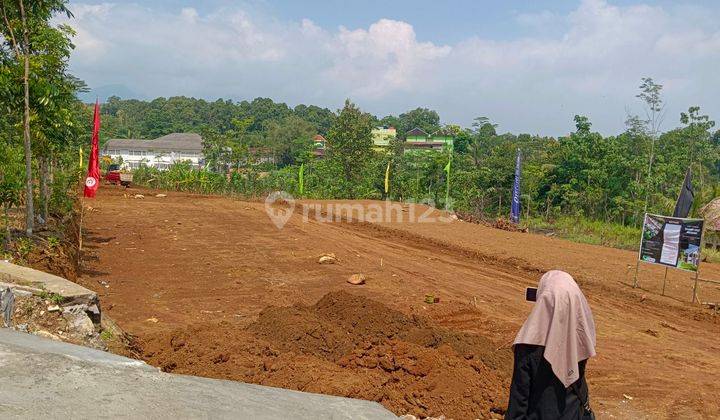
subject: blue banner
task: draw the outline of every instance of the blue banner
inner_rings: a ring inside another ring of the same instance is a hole
[[[515,177],[512,196],[511,209],[510,220],[514,223],[519,223],[520,219],[520,189],[521,167],[521,153],[518,148],[516,160]]]

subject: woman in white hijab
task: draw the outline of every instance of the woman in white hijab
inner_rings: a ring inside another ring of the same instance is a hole
[[[556,269],[544,274],[540,280],[535,299],[536,303],[514,341],[514,370],[506,419],[551,420],[564,419],[595,419],[590,409],[587,384],[584,376],[587,359],[595,355],[595,327],[592,313],[586,299],[575,281],[568,273]]]

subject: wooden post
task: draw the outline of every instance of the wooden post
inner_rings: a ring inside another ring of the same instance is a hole
[[[640,262],[639,258],[636,264],[636,269],[634,277],[633,289],[638,287],[638,274]]]
[[[666,283],[668,272],[668,267],[666,267],[665,270],[663,283],[662,292],[662,296],[666,295],[665,294]]]
[[[699,267],[696,269],[695,276],[693,291],[693,294],[692,303],[695,303],[697,299],[697,291],[699,272]]]
[[[693,297],[692,304],[697,300],[697,292],[699,273],[699,265],[702,258],[702,251],[705,228],[704,220],[703,220],[698,253],[698,261],[695,272],[695,279],[693,289]]]

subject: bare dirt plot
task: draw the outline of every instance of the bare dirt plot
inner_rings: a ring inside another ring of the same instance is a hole
[[[628,267],[634,268],[634,253],[526,234],[506,232],[466,223],[320,223],[295,214],[281,231],[266,216],[263,204],[169,192],[161,199],[144,190],[145,199],[125,198],[122,190],[104,188],[92,204],[96,211],[86,214],[87,252],[82,283],[100,293],[105,311],[127,331],[139,337],[145,359],[168,370],[376,400],[399,414],[444,415],[456,418],[487,417],[504,406],[511,367],[510,350],[502,345],[510,341],[529,310],[522,289],[536,283],[542,270],[561,267],[576,275],[590,301],[598,324],[598,357],[590,362],[588,374],[595,408],[601,416],[627,418],[716,418],[719,414],[715,373],[720,370],[719,322],[711,315],[680,300],[691,297],[687,276],[670,275],[667,298],[656,294],[663,272],[643,267],[641,285],[649,290],[634,290],[625,285],[630,279]],[[369,278],[364,286],[351,286],[344,281],[353,273],[363,273]],[[340,262],[329,265],[317,264],[319,254],[335,252]],[[718,267],[703,265],[703,276],[720,278]],[[440,303],[429,305],[422,302],[428,292],[440,297]],[[702,297],[719,291],[704,285]]]

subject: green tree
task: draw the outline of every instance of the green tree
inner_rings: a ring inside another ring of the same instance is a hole
[[[654,82],[651,77],[644,77],[639,87],[641,91],[636,97],[640,99],[645,103],[647,120],[645,122],[649,129],[649,134],[651,138],[651,146],[648,161],[648,170],[647,174],[644,212],[647,212],[649,195],[651,190],[648,185],[652,177],[652,171],[655,155],[655,145],[659,130],[664,118],[664,105],[661,97],[661,93],[663,86]]]
[[[31,98],[30,89],[31,79],[36,73],[31,73],[31,62],[36,58],[46,58],[47,51],[57,47],[53,42],[47,42],[43,45],[50,26],[50,21],[55,13],[65,13],[70,18],[70,13],[66,6],[67,0],[55,0],[33,1],[19,0],[15,2],[7,0],[0,0],[0,10],[4,24],[0,29],[2,34],[4,50],[4,61],[7,66],[6,71],[11,71],[15,68],[22,66],[22,106],[17,109],[23,109],[22,119],[24,155],[25,163],[25,202],[26,214],[25,223],[27,236],[32,235],[34,227],[33,185],[32,166],[31,111]],[[18,95],[11,89],[7,89],[5,95],[16,98],[9,103],[17,103]],[[8,50],[12,51],[14,62],[7,60],[10,56]],[[48,101],[47,97],[41,97],[38,102],[43,103]]]
[[[348,196],[354,198],[357,185],[363,176],[372,156],[372,140],[371,136],[372,122],[370,116],[362,111],[348,99],[328,133],[328,155],[329,161],[339,166],[342,173],[348,189]]]
[[[489,118],[485,117],[476,117],[472,125],[472,132],[470,136],[469,149],[474,161],[476,167],[480,166],[481,157],[485,151],[491,148],[491,143],[494,137],[497,135],[496,130],[497,125],[491,123]]]
[[[419,128],[430,134],[440,129],[440,117],[436,111],[425,108],[417,108],[401,114],[400,114],[397,120],[397,125],[393,124],[398,130],[398,132],[402,138],[405,138],[405,133],[414,128]]]
[[[3,241],[3,249],[7,251],[11,236],[9,213],[10,209],[20,204],[24,178],[23,169],[23,154],[21,148],[14,147],[5,140],[0,140],[0,204],[3,210],[3,216],[4,234],[2,235]]]
[[[309,159],[313,145],[313,137],[317,131],[313,125],[305,120],[297,116],[289,115],[279,121],[273,121],[268,124],[267,132],[266,136],[267,142],[272,149],[276,165],[281,167],[295,164],[307,161]]]

